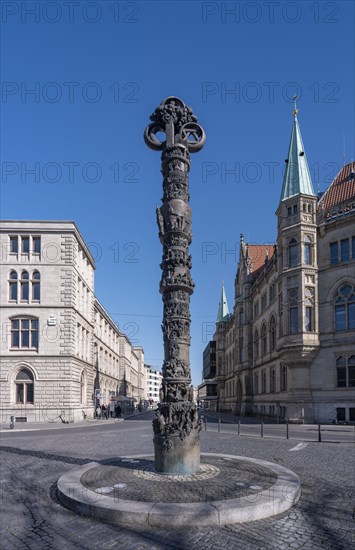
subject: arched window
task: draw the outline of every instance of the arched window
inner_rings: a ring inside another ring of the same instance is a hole
[[[312,265],[312,240],[310,236],[305,236],[304,243],[304,263],[308,265]]]
[[[27,349],[38,350],[38,319],[34,318],[19,318],[11,320],[11,349]]]
[[[28,369],[24,368],[18,372],[15,382],[15,387],[16,403],[23,404],[34,404],[34,380],[32,372]]]
[[[34,271],[32,275],[32,301],[40,301],[40,274],[38,271]]]
[[[24,270],[21,274],[20,286],[21,290],[20,297],[21,301],[29,301],[29,274],[28,272]]]
[[[257,359],[259,355],[259,335],[257,329],[254,334],[254,359]]]
[[[291,238],[289,242],[288,251],[288,266],[291,268],[297,266],[298,262],[298,246],[297,242],[295,238]]]
[[[335,304],[335,331],[354,330],[355,328],[355,293],[354,286],[348,283],[344,283],[346,284],[341,285],[337,291],[334,302]]]
[[[18,277],[17,272],[13,270],[13,271],[10,272],[9,279],[9,300],[13,301],[17,301],[18,293]]]
[[[275,350],[276,346],[276,321],[274,316],[272,316],[270,322],[270,351],[271,351]]]
[[[265,355],[267,352],[267,331],[266,324],[263,324],[261,331],[262,352],[262,355]]]

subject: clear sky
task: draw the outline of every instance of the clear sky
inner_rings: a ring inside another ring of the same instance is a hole
[[[274,243],[276,235],[276,210],[279,200],[292,123],[292,96],[298,94],[299,121],[315,189],[325,190],[344,162],[354,158],[354,2],[281,1],[227,2],[174,1],[69,1],[2,2],[2,139],[1,218],[74,220],[96,259],[95,294],[134,344],[144,346],[146,362],[161,369],[163,358],[161,324],[162,304],[159,292],[161,250],[154,211],[161,198],[160,154],[146,148],[142,135],[152,112],[165,96],[177,95],[190,105],[207,134],[206,148],[191,158],[190,190],[193,213],[192,273],[196,286],[191,301],[192,326],[191,365],[194,385],[201,382],[202,352],[213,333],[223,278],[231,310],[234,298],[234,283],[241,231],[249,243]]]

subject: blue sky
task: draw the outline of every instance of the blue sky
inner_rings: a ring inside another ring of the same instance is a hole
[[[191,365],[194,384],[201,382],[202,351],[212,335],[223,279],[231,309],[234,297],[234,284],[240,232],[250,243],[273,243],[276,236],[276,209],[278,204],[292,123],[292,96],[298,94],[299,120],[315,189],[325,190],[343,164],[354,158],[354,6],[352,2],[174,2],[116,2],[112,0],[97,2],[2,2],[2,143],[1,218],[6,219],[74,219],[97,260],[95,288],[97,297],[135,344],[144,346],[146,361],[160,369],[163,358],[161,326],[162,304],[159,292],[161,250],[155,218],[155,207],[161,203],[160,154],[146,148],[142,136],[152,112],[165,96],[177,95],[190,105],[207,134],[206,148],[191,158],[190,190],[193,213],[192,273],[196,286],[191,302],[192,326]]]

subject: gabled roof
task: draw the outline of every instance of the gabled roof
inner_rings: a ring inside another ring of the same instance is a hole
[[[217,322],[220,322],[224,320],[227,320],[229,316],[229,310],[225,291],[224,284],[223,282],[222,284],[222,289],[221,298],[219,304],[217,318]]]
[[[318,204],[318,210],[326,210],[355,197],[355,162],[351,162],[343,167],[338,174],[321,198]]]
[[[251,272],[253,273],[265,265],[266,261],[269,261],[272,257],[274,253],[274,245],[270,244],[250,244],[246,246],[248,250],[248,255],[251,261]]]
[[[299,194],[315,195],[313,188],[309,169],[304,147],[300,130],[297,118],[297,108],[294,111],[294,119],[291,136],[286,167],[280,200],[281,202]]]

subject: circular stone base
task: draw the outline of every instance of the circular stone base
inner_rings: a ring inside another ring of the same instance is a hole
[[[192,475],[159,474],[154,471],[154,456],[138,455],[90,463],[63,475],[58,482],[58,497],[62,504],[79,513],[110,522],[122,524],[146,524],[155,527],[176,527],[184,525],[219,525],[252,521],[280,514],[294,505],[300,497],[300,480],[293,472],[276,464],[251,458],[220,454],[204,453],[201,457],[201,466],[200,471]]]

